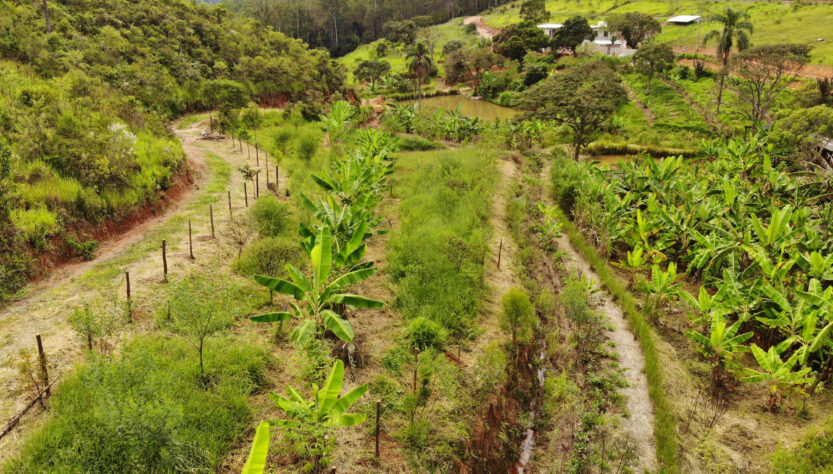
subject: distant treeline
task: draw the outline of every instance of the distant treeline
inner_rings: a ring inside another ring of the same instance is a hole
[[[330,50],[332,54],[338,56],[348,53],[361,44],[370,42],[384,36],[386,23],[412,20],[417,27],[444,22],[461,15],[472,15],[510,2],[507,0],[222,0],[221,3],[233,11],[251,16],[283,33],[303,40],[313,47],[323,46]]]

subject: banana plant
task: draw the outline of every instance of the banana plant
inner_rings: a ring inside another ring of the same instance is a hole
[[[705,334],[692,330],[685,333],[686,337],[698,344],[700,352],[712,362],[712,381],[715,386],[722,386],[728,368],[734,368],[737,354],[750,350],[742,344],[753,336],[752,332],[738,334],[742,322],[738,321],[728,327],[723,316],[719,310],[711,313],[711,326],[709,332]],[[707,298],[703,298],[703,293],[701,290],[701,300],[706,299],[705,306],[710,307],[711,305]]]
[[[792,371],[799,360],[799,353],[794,353],[784,361],[781,356],[788,344],[783,343],[770,347],[767,352],[753,343],[750,348],[761,370],[747,369],[747,375],[741,380],[751,383],[768,383],[770,390],[770,395],[766,406],[774,411],[778,410],[783,403],[784,393],[813,383],[815,379],[811,372],[811,367],[804,367],[796,371]]]
[[[323,125],[325,130],[329,136],[330,142],[340,142],[344,134],[346,126],[354,114],[354,109],[347,101],[338,101],[332,104],[329,115],[319,115],[319,118]]]
[[[344,395],[340,396],[343,387],[344,365],[341,360],[337,360],[319,391],[317,384],[313,384],[313,398],[309,400],[305,399],[302,394],[291,386],[287,386],[287,398],[270,392],[269,397],[275,402],[278,408],[291,418],[332,427],[349,427],[362,423],[367,416],[363,414],[349,414],[345,412],[362,397],[368,388],[367,384],[362,385]],[[277,424],[282,424],[279,420]]]
[[[333,258],[331,237],[329,228],[323,227],[310,254],[310,262],[313,274],[309,278],[291,264],[286,265],[292,281],[260,275],[254,277],[257,282],[275,292],[291,296],[295,301],[291,302],[293,312],[274,312],[251,317],[253,321],[266,323],[286,321],[293,318],[298,318],[304,321],[290,333],[290,340],[300,344],[306,344],[315,334],[325,330],[330,330],[343,341],[350,342],[354,337],[354,330],[348,321],[331,309],[335,304],[342,304],[354,308],[379,308],[384,305],[381,301],[343,292],[346,287],[370,277],[376,272],[376,268],[365,268],[345,273],[330,281]]]
[[[830,254],[824,257],[819,251],[814,251],[810,253],[805,252],[801,257],[806,266],[806,270],[809,276],[825,281],[829,281],[833,280],[833,254]]]
[[[290,439],[307,438],[300,445],[299,453],[305,455],[312,460],[305,468],[318,473],[326,463],[326,459],[332,448],[332,427],[350,427],[362,423],[367,415],[345,413],[367,392],[368,386],[364,384],[340,397],[343,386],[344,366],[342,360],[337,360],[320,390],[317,385],[313,384],[312,399],[308,400],[296,389],[287,386],[286,397],[270,392],[269,396],[279,409],[285,413],[287,419],[277,420],[273,423],[287,430]]]
[[[299,199],[301,204],[319,223],[310,227],[304,224],[299,225],[299,231],[303,239],[308,239],[312,236],[318,234],[324,228],[330,229],[337,243],[345,242],[351,239],[361,225],[365,225],[365,238],[386,233],[386,231],[377,228],[382,219],[375,212],[376,207],[382,199],[381,195],[366,194],[359,198],[352,204],[339,204],[334,196],[330,195],[323,199],[314,202],[302,194]]]
[[[676,273],[677,268],[675,262],[670,262],[665,272],[656,264],[652,265],[651,278],[639,284],[638,288],[646,294],[645,309],[656,322],[657,318],[657,310],[667,301],[678,296],[682,285],[676,281],[681,277]]]
[[[631,285],[635,284],[635,276],[638,272],[648,268],[648,263],[647,255],[641,246],[638,245],[632,250],[627,251],[626,258],[620,262],[615,262],[612,264],[629,272],[630,276],[630,283]]]
[[[247,459],[240,474],[261,474],[265,471],[267,458],[269,449],[270,435],[268,422],[262,421],[257,428],[255,436]]]
[[[331,245],[334,246],[332,266],[336,272],[348,272],[372,267],[375,263],[372,261],[361,262],[367,251],[367,245],[364,240],[372,234],[368,231],[369,225],[367,221],[362,221],[353,231],[345,243],[341,243],[337,238],[332,239]],[[301,246],[309,256],[315,247],[317,240],[317,234],[313,233],[310,229],[302,225],[300,229],[300,234],[302,238]]]

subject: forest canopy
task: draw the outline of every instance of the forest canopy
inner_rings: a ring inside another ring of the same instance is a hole
[[[0,2],[0,148],[5,156],[0,181],[4,194],[0,223],[0,302],[34,275],[36,257],[48,253],[59,258],[91,253],[96,244],[89,235],[105,219],[116,223],[141,206],[153,202],[172,185],[185,155],[165,124],[174,117],[215,105],[201,95],[205,81],[224,80],[237,82],[247,96],[262,103],[304,102],[319,106],[329,97],[343,93],[344,70],[325,51],[311,50],[304,43],[274,31],[254,20],[234,18],[224,8],[181,1],[78,0],[71,2]]]

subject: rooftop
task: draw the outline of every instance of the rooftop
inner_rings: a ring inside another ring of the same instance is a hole
[[[702,17],[698,15],[678,15],[667,20],[667,22],[672,23],[688,24],[698,20]]]

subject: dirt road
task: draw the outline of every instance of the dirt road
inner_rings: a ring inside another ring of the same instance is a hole
[[[485,23],[484,19],[480,16],[471,16],[464,19],[463,24],[465,25],[474,24],[478,33],[482,38],[487,39],[491,39],[498,34],[500,30],[489,26]]]

